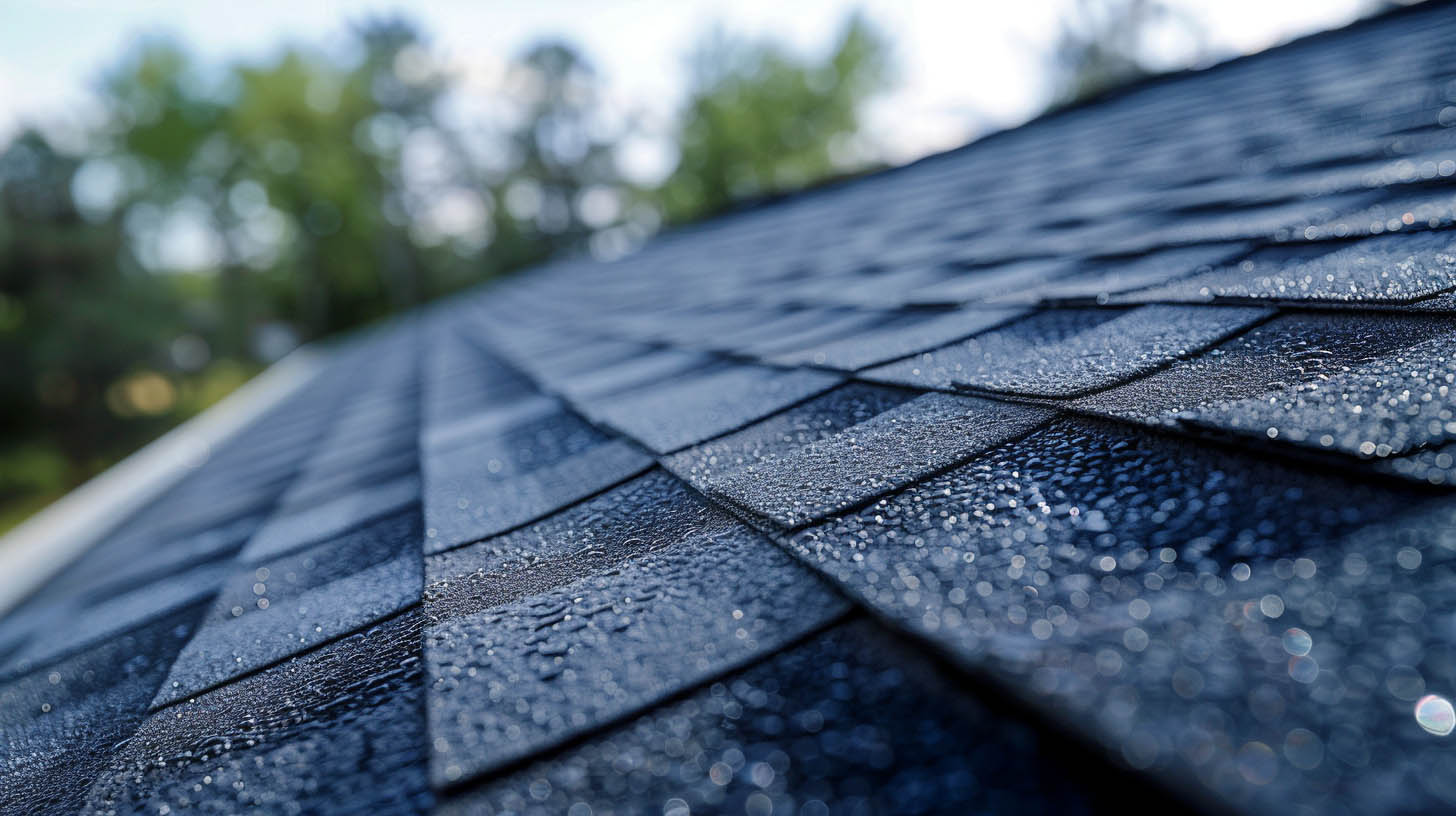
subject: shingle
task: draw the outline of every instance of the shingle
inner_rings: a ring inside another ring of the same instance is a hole
[[[583,400],[630,391],[657,381],[668,379],[710,366],[716,359],[707,353],[666,348],[647,350],[639,356],[617,364],[578,373],[553,383],[554,388],[570,401]]]
[[[680,522],[650,528],[667,534],[642,542],[631,523],[592,527],[590,538],[572,537],[573,523],[548,524],[542,553],[572,559],[569,575],[540,563],[523,562],[508,548],[501,556],[480,548],[480,578],[453,579],[496,605],[452,618],[450,611],[475,607],[468,599],[444,597],[430,608],[445,616],[427,629],[425,655],[429,670],[429,724],[434,747],[431,766],[436,784],[450,783],[529,756],[586,729],[603,726],[786,643],[844,612],[844,601],[770,543],[678,490],[656,500],[694,505],[679,511],[703,516],[702,531]],[[601,569],[594,571],[576,551],[588,547],[606,552]],[[532,594],[521,597],[508,580],[514,572]],[[457,574],[468,565],[453,558],[447,571]],[[515,546],[531,548],[530,533],[516,539]],[[451,591],[431,582],[437,594]]]
[[[535,381],[537,386],[549,391],[557,390],[557,384],[576,375],[635,360],[651,348],[643,343],[615,340],[599,336],[584,324],[572,330],[549,334],[550,347],[529,347],[535,344],[523,344],[528,348],[519,349],[511,357],[512,362]]]
[[[1293,257],[1280,258],[1275,249],[1241,263],[1161,287],[1131,294],[1128,300],[1201,301],[1224,299],[1366,303],[1398,303],[1411,301],[1456,288],[1456,233],[1432,232],[1372,238],[1306,258],[1299,254],[1318,247],[1293,247]]]
[[[423,463],[425,479],[425,552],[435,552],[494,535],[547,514],[650,468],[651,458],[627,443],[605,436],[554,402],[545,403],[531,398],[529,411],[510,405],[493,414],[499,421],[473,423],[468,433],[457,434],[426,449]]]
[[[30,660],[44,660],[103,637],[118,623],[118,606],[107,603],[119,597],[132,596],[118,605],[131,606],[131,600],[142,600],[155,612],[169,608],[166,597],[205,597],[221,573],[204,573],[210,563],[231,559],[257,528],[262,519],[242,519],[179,539],[112,538],[98,544],[46,586],[0,620],[0,673],[8,673]],[[159,589],[138,593],[139,588],[185,573],[189,574]],[[16,653],[29,639],[35,641],[27,657]],[[124,612],[119,618],[131,618]]]
[[[67,654],[103,643],[124,633],[203,602],[210,598],[227,572],[224,564],[207,563],[186,571],[129,587],[123,591],[93,599],[83,598],[74,606],[46,610],[27,643],[8,659],[0,669],[5,674],[28,671]]]
[[[371,624],[419,601],[423,574],[419,555],[420,523],[417,507],[381,520],[341,538],[282,557],[236,564],[195,634],[178,655],[164,683],[159,688],[152,705],[161,706],[192,697],[200,691],[280,661],[322,643]]]
[[[1306,240],[1340,239],[1412,230],[1450,228],[1456,221],[1456,194],[1447,189],[1378,200],[1365,207],[1353,208],[1334,217],[1322,219],[1301,233]]]
[[[1040,315],[950,346],[867,371],[864,376],[871,380],[940,388],[965,387],[1032,396],[1069,397],[1118,384],[1196,352],[1272,314],[1262,309],[1167,306],[1147,306],[1119,314],[1107,314],[1102,310]]]
[[[424,767],[425,740],[418,614],[405,614],[352,637],[152,714],[111,759],[87,794],[87,812],[154,812],[157,805],[188,806],[202,812],[318,812],[404,814],[426,811],[432,802]]]
[[[412,472],[391,480],[356,490],[325,502],[271,518],[244,548],[244,557],[255,561],[286,553],[308,545],[328,540],[370,522],[417,504],[421,496],[421,479],[416,473]]]
[[[991,309],[968,308],[951,311],[910,310],[880,325],[842,338],[768,356],[766,361],[777,365],[811,365],[847,371],[853,371],[908,356],[958,340],[1010,321],[1025,314],[1024,310],[1015,308]]]
[[[393,442],[387,447],[359,450],[353,454],[355,461],[342,463],[310,473],[306,479],[293,483],[274,509],[279,512],[303,509],[337,499],[348,494],[366,490],[375,485],[409,477],[417,472],[420,459],[417,436],[412,434],[407,442]]]
[[[742,509],[758,523],[781,527],[797,527],[898,488],[960,462],[978,452],[1024,434],[1050,417],[1049,410],[936,393],[916,397],[870,386],[850,385],[737,433],[666,458],[663,463],[711,498]]]
[[[1320,232],[1316,226],[1339,220],[1344,213],[1360,211],[1378,198],[1379,194],[1368,192],[1353,192],[1319,197],[1299,201],[1264,204],[1248,208],[1228,207],[1204,212],[1193,217],[1170,219],[1166,226],[1132,235],[1121,241],[1109,243],[1101,249],[1107,252],[1141,252],[1170,245],[1263,239],[1281,240],[1312,239]]]
[[[421,462],[430,460],[438,453],[446,453],[464,444],[499,438],[517,426],[539,421],[561,413],[561,403],[555,398],[534,391],[503,401],[493,400],[477,404],[471,413],[423,426],[420,435],[418,457]],[[573,433],[572,437],[580,437],[581,433]],[[428,466],[422,465],[422,470],[427,470]]]
[[[1132,258],[1103,260],[1076,274],[1060,277],[996,299],[995,302],[1081,301],[1086,302],[1105,302],[1113,295],[1186,277],[1200,269],[1246,253],[1250,245],[1236,242],[1228,243],[1202,244],[1156,251]]]
[[[443,814],[494,812],[533,814],[637,812],[804,813],[891,812],[907,814],[946,813],[1090,813],[1096,807],[1073,770],[1047,756],[1054,752],[1024,726],[1001,716],[968,697],[894,637],[861,622],[841,626],[598,737],[440,805]]]
[[[1202,407],[1184,417],[1187,422],[1242,434],[1369,457],[1384,457],[1456,439],[1456,408],[1453,388],[1456,378],[1456,323],[1442,321],[1429,339],[1350,368],[1321,382],[1292,383],[1261,397],[1225,401]]]
[[[981,302],[997,296],[1021,293],[1044,281],[1055,279],[1076,269],[1075,261],[1063,258],[1038,258],[980,268],[966,269],[939,282],[922,286],[908,293],[906,302],[918,304],[957,304]]]
[[[10,813],[75,812],[82,803],[87,786],[106,761],[114,745],[128,737],[141,720],[153,690],[165,674],[175,652],[182,646],[200,609],[195,607],[178,611],[135,630],[104,640],[92,649],[18,677],[0,681],[0,768],[5,780],[0,787],[0,811]]]
[[[1445,653],[1399,620],[1447,605],[1442,587],[1448,557],[1435,542],[1359,530],[1418,510],[1426,499],[1103,424],[1066,421],[856,513],[795,534],[787,542],[797,553],[883,615],[899,621],[1058,717],[1065,728],[1088,732],[1136,767],[1208,788],[1230,802],[1269,810],[1298,789],[1314,803],[1353,793],[1419,810],[1437,806],[1426,786],[1397,791],[1389,785],[1409,767],[1403,751],[1439,751],[1411,722],[1410,703],[1379,689],[1396,666]],[[1426,663],[1431,688],[1456,688],[1456,662]],[[1431,559],[1422,583],[1397,563],[1415,564],[1410,541]],[[1323,668],[1311,685],[1300,632],[1314,633],[1311,655]]]
[[[789,353],[848,338],[856,337],[885,323],[887,319],[886,313],[874,310],[814,310],[812,319],[806,321],[794,330],[764,334],[759,327],[750,328],[750,336],[739,338],[723,338],[712,343],[711,347],[744,355],[771,357],[778,354]]]
[[[1263,399],[1291,385],[1328,382],[1359,365],[1406,350],[1434,334],[1450,328],[1450,324],[1439,319],[1387,314],[1336,315],[1287,312],[1199,355],[1129,383],[1073,401],[1078,409],[1142,423],[1176,425],[1180,414],[1206,407],[1216,402],[1241,399]]]
[[[956,269],[933,263],[898,262],[882,249],[878,255],[885,266],[864,270],[845,276],[817,276],[798,285],[789,287],[776,295],[788,302],[809,305],[831,304],[878,308],[899,306],[909,302],[910,293],[923,287],[931,287],[953,277],[959,277]]]
[[[525,378],[504,366],[499,359],[485,353],[478,342],[466,337],[458,326],[446,324],[436,329],[429,345],[429,353],[423,355],[421,419],[424,430],[442,427],[456,420],[468,417],[483,409],[529,395],[533,390]]]
[[[521,529],[453,550],[426,556],[425,608],[432,620],[458,617],[552,589],[587,574],[606,569],[626,559],[670,545],[694,535],[715,535],[729,532],[737,526],[732,519],[691,496],[680,480],[656,469],[597,496]]]
[[[735,365],[688,377],[683,377],[618,396],[579,402],[578,408],[594,419],[613,427],[657,453],[666,453],[735,429],[824,391],[842,381],[841,377],[830,373],[743,365]]]

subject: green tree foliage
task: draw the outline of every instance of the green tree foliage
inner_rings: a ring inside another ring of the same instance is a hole
[[[57,491],[162,429],[156,422],[134,423],[118,434],[113,409],[128,410],[108,388],[130,372],[158,360],[180,328],[180,316],[170,292],[130,262],[117,219],[90,222],[77,210],[69,190],[80,162],[56,152],[39,134],[26,131],[0,155],[0,362],[0,422],[8,432],[0,441],[0,454],[18,453],[29,467],[0,467],[0,500],[27,491]]]
[[[509,173],[500,188],[505,208],[499,212],[504,226],[529,237],[529,253],[539,258],[561,247],[582,248],[593,229],[611,223],[611,214],[599,219],[583,199],[593,192],[616,197],[620,181],[611,146],[597,126],[601,93],[594,69],[568,44],[547,41],[530,49],[511,69],[512,97],[518,109],[518,123],[507,136],[512,161]]]
[[[203,73],[172,47],[152,46],[112,75],[107,85],[112,116],[110,148],[143,171],[126,205],[148,204],[161,211],[196,212],[216,245],[222,351],[246,355],[250,328],[263,320],[283,320],[308,340],[342,330],[413,304],[440,288],[410,241],[401,163],[406,137],[432,122],[433,106],[444,81],[430,70],[417,34],[406,24],[388,20],[368,25],[358,33],[364,57],[356,65],[344,68],[316,55],[290,49],[271,64],[236,66],[218,87],[208,87],[195,79]]]
[[[679,165],[660,190],[661,201],[669,220],[682,221],[723,210],[735,200],[798,188],[851,170],[847,140],[857,132],[863,103],[888,82],[889,55],[886,41],[859,15],[848,20],[831,55],[821,62],[798,57],[772,41],[743,40],[715,31],[697,50],[690,60],[692,91],[678,129]]]
[[[354,28],[351,47],[336,53],[290,46],[269,59],[221,66],[200,64],[174,43],[145,42],[103,75],[101,125],[78,136],[88,149],[70,156],[30,131],[0,150],[0,527],[18,498],[30,510],[36,497],[54,496],[204,406],[296,342],[323,338],[560,252],[621,253],[656,227],[665,212],[677,221],[721,210],[739,197],[799,187],[845,171],[857,157],[849,145],[863,101],[885,84],[885,42],[861,19],[854,18],[823,61],[800,58],[775,45],[715,35],[693,57],[691,96],[675,129],[681,162],[660,189],[642,189],[623,179],[617,153],[631,121],[606,109],[600,76],[570,44],[544,41],[510,61],[493,106],[503,113],[481,128],[453,112],[455,76],[437,62],[421,32],[399,19],[374,19]]]

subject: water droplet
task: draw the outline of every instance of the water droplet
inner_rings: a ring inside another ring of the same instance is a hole
[[[1440,695],[1430,694],[1421,698],[1415,705],[1414,715],[1417,722],[1426,732],[1439,736],[1449,736],[1456,728],[1456,710],[1450,701]]]
[[[1290,628],[1284,634],[1282,641],[1285,651],[1292,656],[1303,656],[1308,655],[1313,645],[1311,636],[1304,629]]]

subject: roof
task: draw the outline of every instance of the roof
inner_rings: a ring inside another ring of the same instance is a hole
[[[1265,812],[1426,812],[1456,808],[1456,494],[1456,17],[1444,3],[1393,14],[1203,71],[1156,81],[930,159],[677,230],[616,263],[567,260],[409,316],[327,351],[316,375],[223,442],[0,621],[0,809],[5,812],[570,813],[1084,812],[1141,806]]]

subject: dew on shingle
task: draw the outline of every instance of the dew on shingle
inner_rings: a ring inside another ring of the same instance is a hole
[[[256,567],[245,561],[222,587],[196,633],[178,655],[152,704],[162,705],[187,698],[208,687],[291,656],[315,642],[344,635],[417,602],[423,577],[419,556],[420,527],[418,509],[411,509],[329,542],[267,562],[268,566]]]
[[[624,790],[668,814],[697,812],[752,813],[830,813],[862,808],[872,812],[1081,813],[1091,809],[1088,793],[1054,749],[1022,726],[961,693],[921,657],[866,622],[839,626],[749,669],[722,678],[692,695],[441,803],[442,814],[502,811],[530,814],[609,812],[620,807]]]
[[[77,812],[90,782],[118,743],[126,739],[145,715],[147,703],[171,661],[186,640],[201,607],[186,608],[105,640],[98,646],[29,673],[0,679],[0,770],[5,783],[0,786],[0,812]]]
[[[1086,301],[1107,302],[1117,294],[1184,278],[1210,266],[1245,253],[1250,245],[1235,242],[1178,247],[1127,258],[1102,260],[1077,273],[1039,284],[1024,291],[998,299],[1013,302],[1062,301]]]
[[[613,427],[657,453],[665,453],[738,428],[776,411],[827,390],[842,381],[842,376],[825,372],[780,369],[756,366],[734,366],[671,381],[632,393],[604,399],[582,401],[577,407],[594,419]]]
[[[943,394],[927,394],[911,399],[914,393],[856,385],[842,388],[773,419],[665,459],[665,466],[710,496],[740,508],[771,526],[796,527],[905,485],[1036,427],[1050,417],[1050,411]]]
[[[1456,223],[1456,195],[1448,190],[1437,190],[1352,208],[1338,216],[1319,219],[1294,237],[1309,240],[1339,239],[1396,232],[1443,229]]]
[[[1263,397],[1289,386],[1328,380],[1358,366],[1411,347],[1450,325],[1441,318],[1380,314],[1350,315],[1312,314],[1284,314],[1193,357],[1126,384],[1075,400],[1077,408],[1122,419],[1153,424],[1174,425],[1180,413],[1223,401]],[[1333,445],[1332,439],[1321,447]]]
[[[1415,576],[1428,569],[1449,569],[1456,549],[1426,537],[1446,523],[1439,504],[1409,522],[1398,520],[1421,503],[1398,492],[1107,426],[1060,421],[946,474],[786,538],[785,544],[867,604],[1059,712],[1063,723],[1082,723],[1093,738],[1144,768],[1187,774],[1218,795],[1240,801],[1267,789],[1269,806],[1293,790],[1310,803],[1349,796],[1352,807],[1388,800],[1372,790],[1404,773],[1413,748],[1398,726],[1421,687],[1456,682],[1456,664],[1438,638],[1412,629],[1441,598],[1440,591]],[[1340,762],[1316,761],[1306,739],[1285,740],[1296,727],[1324,736],[1333,725],[1359,731],[1359,740],[1336,735],[1323,744]],[[1415,809],[1456,801],[1456,791],[1413,788],[1403,794]],[[1407,547],[1422,553],[1419,571],[1401,566],[1414,561]],[[1203,712],[1190,732],[1189,710]],[[1344,761],[1359,754],[1359,774]],[[1340,701],[1371,700],[1351,708]]]
[[[154,713],[111,757],[87,794],[86,813],[136,812],[162,801],[189,801],[201,812],[235,811],[416,813],[429,807],[432,798],[424,773],[419,615],[408,613],[328,646]]]
[[[1068,397],[1119,384],[1196,352],[1272,314],[1259,308],[1208,308],[1154,305],[1112,315],[1103,310],[1052,310],[959,343],[866,371],[865,378],[925,387],[968,387],[1030,396]]]
[[[1306,301],[1350,303],[1384,303],[1407,302],[1452,289],[1456,283],[1456,237],[1446,231],[1406,235],[1384,236],[1345,245],[1322,245],[1268,248],[1238,263],[1168,285],[1129,294],[1124,300],[1129,302],[1239,300]]]
[[[1189,423],[1258,436],[1275,429],[1280,442],[1342,451],[1362,457],[1385,458],[1456,438],[1456,329],[1448,320],[1435,325],[1430,338],[1315,381],[1289,384],[1261,396],[1212,403],[1189,412],[1182,419]]]
[[[510,403],[486,414],[500,419],[487,423],[475,423],[469,435],[426,447],[422,455],[425,526],[434,533],[427,538],[425,552],[437,552],[501,532],[544,515],[647,469],[652,460],[631,446],[602,434],[557,402],[528,398],[529,411]]]
[[[490,541],[431,560],[432,596],[426,607],[436,619],[426,631],[430,731],[449,747],[432,755],[432,774],[439,784],[449,783],[518,760],[585,729],[601,726],[738,663],[772,650],[844,612],[845,602],[811,573],[741,524],[705,505],[660,473],[638,479],[647,492],[619,505],[584,506],[519,532],[497,552]],[[639,521],[629,515],[643,498],[661,505]],[[606,557],[586,558],[583,553],[596,548]],[[527,549],[555,558],[531,559]],[[480,564],[476,573],[467,572],[471,560]]]

